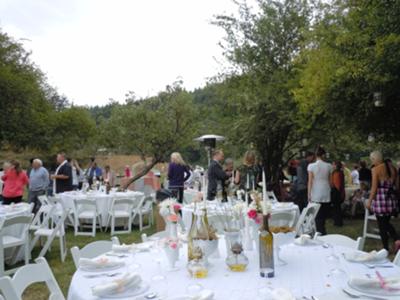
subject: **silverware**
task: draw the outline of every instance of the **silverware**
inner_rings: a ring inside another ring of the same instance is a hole
[[[94,274],[84,275],[85,278],[90,278],[107,277],[114,277],[119,275],[123,273],[119,272],[115,272],[117,273],[108,273]]]
[[[129,256],[125,254],[124,254],[108,253],[104,254],[107,256],[113,257],[124,258]]]
[[[370,264],[366,263],[363,265],[367,266],[367,267],[372,269],[377,268],[392,268],[395,266],[388,264]]]
[[[388,299],[373,296],[362,294],[355,294],[343,288],[342,291],[350,297],[352,298],[356,298],[361,299],[365,298],[377,300],[386,300]]]

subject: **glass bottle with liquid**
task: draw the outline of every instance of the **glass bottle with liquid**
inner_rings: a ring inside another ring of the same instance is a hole
[[[263,277],[270,278],[274,277],[274,272],[273,241],[273,236],[269,228],[268,220],[270,215],[263,215],[263,224],[259,232],[259,254],[260,272],[260,276]]]

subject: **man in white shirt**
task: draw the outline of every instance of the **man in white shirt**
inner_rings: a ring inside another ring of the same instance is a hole
[[[355,165],[352,171],[351,172],[352,184],[355,185],[359,185],[360,183],[359,178],[358,165]]]

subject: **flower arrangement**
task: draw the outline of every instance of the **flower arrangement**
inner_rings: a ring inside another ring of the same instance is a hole
[[[262,220],[262,215],[265,214],[269,215],[272,209],[271,204],[268,202],[264,202],[262,199],[261,194],[257,192],[254,192],[250,194],[252,201],[249,205],[247,213],[247,216],[251,219],[257,224],[260,224]]]
[[[162,217],[166,220],[173,223],[177,223],[179,220],[178,214],[182,207],[180,204],[175,201],[171,199],[167,199],[159,204],[159,212]]]
[[[169,248],[172,250],[178,249],[181,245],[179,238],[175,237],[168,237],[160,240],[160,246],[164,248]]]

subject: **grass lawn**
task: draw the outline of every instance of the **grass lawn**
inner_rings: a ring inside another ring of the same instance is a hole
[[[67,297],[68,289],[72,276],[76,270],[69,251],[65,262],[61,263],[59,256],[60,255],[59,251],[58,240],[53,243],[52,251],[46,255],[46,257],[55,276],[65,296]],[[357,218],[359,219],[344,219],[344,227],[333,227],[331,219],[327,223],[327,229],[328,233],[338,233],[346,235],[350,237],[355,238],[362,235],[363,219]],[[71,228],[67,231],[67,248],[69,249],[74,246],[82,247],[86,244],[96,240],[110,240],[110,232],[103,233],[98,231],[95,238],[81,236],[75,237]],[[28,300],[43,300],[48,299],[48,292],[46,287],[41,284],[35,284],[28,288],[24,294],[23,299]],[[139,242],[141,233],[137,230],[135,230],[130,234],[117,235],[122,243],[126,243]],[[381,242],[379,240],[367,239],[364,250],[369,251],[382,248]],[[32,253],[33,257],[37,257],[39,250],[39,246],[37,246]],[[154,228],[143,231],[149,235],[150,235],[154,232]],[[400,222],[396,219],[393,223],[399,229]]]

